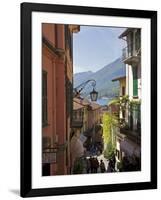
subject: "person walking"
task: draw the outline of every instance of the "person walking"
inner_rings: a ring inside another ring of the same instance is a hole
[[[90,170],[92,174],[94,171],[94,161],[92,157],[90,156],[89,160],[90,162]]]
[[[113,166],[113,171],[117,171],[115,169],[116,162],[116,158],[114,153],[112,159],[112,166],[113,164],[112,168]]]
[[[87,173],[89,173],[91,168],[91,163],[89,159],[87,157],[86,159],[86,169]]]
[[[94,173],[98,173],[97,172],[99,166],[99,163],[97,158],[95,158],[94,157],[93,162]]]
[[[105,165],[102,159],[100,162],[100,167],[101,173],[104,173],[106,169],[105,170]]]
[[[82,161],[81,159],[84,155],[85,149],[81,140],[80,139],[80,134],[79,129],[75,129],[77,130],[73,131],[71,140],[70,144],[71,152],[71,173],[80,173],[81,175],[80,169],[82,169],[82,167],[79,167],[82,165]],[[78,172],[75,171],[79,170],[78,171]]]
[[[114,164],[113,166],[113,160],[111,159],[109,159],[108,167],[109,166],[108,172],[114,172],[114,167],[113,169]]]

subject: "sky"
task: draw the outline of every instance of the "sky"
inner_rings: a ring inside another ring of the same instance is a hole
[[[87,71],[92,71],[94,72],[102,68],[116,59],[122,56],[122,48],[126,46],[125,41],[121,39],[118,38],[121,33],[126,29],[124,28],[107,27],[89,26],[80,26],[80,32],[76,33],[73,34],[73,61],[74,73],[82,72]]]

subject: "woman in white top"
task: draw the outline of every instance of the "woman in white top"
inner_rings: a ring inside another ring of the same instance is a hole
[[[71,140],[71,145],[70,143],[71,151],[71,160],[72,168],[73,170],[74,163],[76,159],[82,157],[84,155],[85,149],[81,140],[80,139],[80,133],[79,129],[76,129]]]

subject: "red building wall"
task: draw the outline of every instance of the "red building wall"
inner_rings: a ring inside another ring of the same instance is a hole
[[[61,175],[70,173],[70,131],[71,129],[70,124],[71,118],[70,105],[70,101],[72,104],[72,87],[73,73],[72,48],[72,36],[73,32],[77,33],[79,30],[79,26],[70,25],[50,24],[42,24],[42,70],[45,70],[47,73],[47,109],[48,121],[47,126],[42,128],[42,133],[43,137],[49,137],[51,141],[51,147],[54,147],[57,142],[57,160],[56,164],[50,164],[50,175]]]
[[[42,133],[44,137],[50,137],[51,141],[51,146],[53,146],[55,142],[58,142],[58,147],[64,145],[66,141],[66,104],[65,97],[66,99],[65,76],[65,60],[64,56],[59,55],[56,51],[52,50],[52,46],[56,50],[57,47],[65,51],[64,25],[44,24],[42,26],[42,32],[44,39],[45,37],[45,42],[43,42],[42,55],[42,67],[47,73],[47,108],[48,122],[47,126],[43,127]],[[58,149],[57,154],[57,164],[50,164],[50,175],[61,174],[67,174],[65,159],[66,161],[66,154],[65,156],[66,151]]]

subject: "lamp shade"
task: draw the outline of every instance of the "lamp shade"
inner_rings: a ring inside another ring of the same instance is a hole
[[[91,101],[97,101],[98,93],[99,92],[95,91],[94,87],[92,92],[90,92],[90,95]]]

